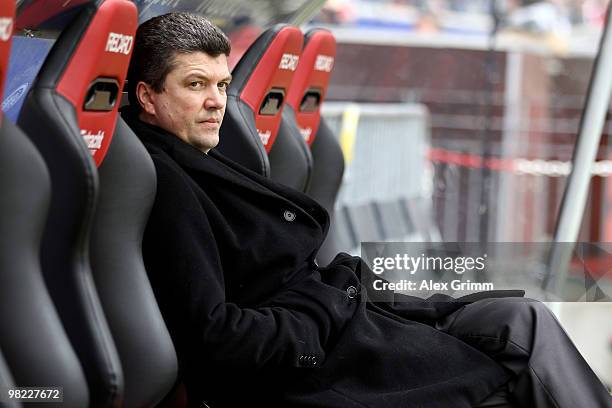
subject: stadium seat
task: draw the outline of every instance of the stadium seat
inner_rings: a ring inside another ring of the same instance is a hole
[[[4,359],[0,359],[0,385],[7,385],[10,374],[16,386],[61,386],[64,390],[63,406],[76,408],[88,406],[88,388],[81,366],[67,336],[45,285],[39,258],[41,235],[45,223],[51,192],[51,184],[48,170],[40,154],[24,133],[0,112],[0,190],[2,194],[0,205],[0,344]],[[15,6],[14,1],[5,1],[0,4],[0,18],[10,22],[0,42],[0,96],[2,92],[8,65],[11,29],[14,20]]]
[[[89,262],[89,239],[99,187],[96,165],[102,163],[114,131],[118,105],[118,97],[125,77],[137,22],[136,6],[128,0],[98,0],[90,3],[76,16],[56,41],[25,100],[18,122],[40,151],[49,169],[52,191],[49,213],[42,239],[41,260],[46,283],[67,333],[80,361],[87,380],[90,396],[89,407],[118,406],[123,399],[123,374],[117,350],[101,305]]]
[[[156,301],[144,267],[141,249],[142,239],[147,220],[156,192],[156,175],[152,160],[144,147],[124,121],[119,117],[109,149],[99,168],[100,192],[92,229],[90,251],[92,268],[96,285],[120,358],[123,370],[125,387],[124,403],[125,407],[144,407],[155,406],[171,389],[177,378],[178,363],[173,344]]]
[[[287,103],[295,113],[295,120],[302,136],[311,149],[313,164],[312,174],[309,186],[305,192],[325,207],[332,219],[332,224],[326,240],[319,251],[317,258],[320,263],[324,264],[331,260],[339,250],[347,250],[346,243],[339,233],[344,227],[335,225],[334,208],[336,198],[341,184],[344,171],[344,160],[342,151],[336,137],[329,128],[321,116],[321,106],[326,94],[336,53],[336,44],[335,39],[329,31],[322,29],[313,29],[305,34],[304,46],[298,67],[290,90],[287,96]]]
[[[289,91],[302,47],[303,35],[297,28],[284,25],[276,25],[263,33],[247,50],[232,72],[233,79],[228,91],[228,98],[225,116],[220,131],[220,142],[217,149],[226,156],[261,175],[294,188],[304,191],[309,183],[312,161],[308,150],[298,134],[297,129],[290,119],[283,120],[286,95]]]
[[[380,242],[384,240],[384,232],[383,232],[372,202],[371,202],[347,206],[346,209],[346,214],[349,221],[350,228],[354,237],[354,241],[358,246],[361,242],[370,241]]]
[[[336,52],[336,45],[334,37],[329,31],[321,29],[313,29],[306,33],[302,55],[290,90],[287,97],[287,102],[292,108],[295,113],[295,119],[301,134],[311,149],[313,160],[313,173],[307,193],[327,209],[329,213],[333,214],[335,200],[341,183],[344,170],[344,158],[338,141],[321,116],[321,106],[325,98]]]
[[[411,217],[407,217],[408,215],[400,200],[394,200],[374,201],[373,206],[376,217],[382,230],[382,236],[385,241],[418,241],[422,240],[420,235],[417,231]]]

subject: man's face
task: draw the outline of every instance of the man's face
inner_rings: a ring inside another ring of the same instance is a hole
[[[231,77],[228,67],[226,55],[222,54],[216,57],[212,57],[204,52],[196,52],[187,54],[175,54],[173,68],[166,77],[162,91],[157,93],[149,89],[150,101],[150,106],[144,108],[145,120],[168,131],[202,151],[207,152],[219,143],[219,129],[224,115],[227,97],[226,93]]]

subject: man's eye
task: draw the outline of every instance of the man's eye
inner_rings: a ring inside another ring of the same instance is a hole
[[[229,85],[229,83],[227,82],[220,82],[218,85],[219,88],[223,90],[227,90],[227,89]]]
[[[203,86],[203,82],[201,81],[193,81],[189,83],[189,87],[193,89],[198,89],[202,87]]]

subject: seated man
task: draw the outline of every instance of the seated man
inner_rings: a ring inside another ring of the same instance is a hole
[[[182,380],[186,386],[190,406],[233,407],[259,406],[288,407],[448,407],[501,406],[591,408],[612,406],[611,398],[545,306],[522,298],[487,299],[465,305],[436,295],[428,301],[399,296],[386,302],[368,302],[366,290],[360,290],[360,275],[372,273],[359,258],[341,254],[327,267],[318,267],[313,259],[327,232],[329,219],[324,209],[306,195],[274,183],[215,153],[231,75],[226,62],[231,47],[224,33],[201,17],[178,12],[150,19],[138,28],[129,76],[130,107],[123,116],[146,146],[154,161],[158,181],[157,196],[144,237],[143,250],[152,285],[177,349]]]

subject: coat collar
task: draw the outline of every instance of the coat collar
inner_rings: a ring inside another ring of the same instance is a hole
[[[325,235],[329,227],[329,215],[318,203],[306,195],[272,181],[232,161],[213,149],[206,154],[180,139],[171,133],[159,127],[141,121],[134,112],[125,108],[122,112],[122,117],[144,144],[162,150],[183,168],[205,173],[250,190],[284,200],[289,205],[297,206],[308,217],[321,226]]]
[[[207,155],[180,139],[173,134],[157,126],[141,121],[134,112],[123,110],[122,117],[133,130],[142,142],[149,146],[163,151],[182,167],[225,178],[243,178],[241,177],[231,177],[236,175],[236,170],[227,164],[228,160],[219,159],[220,155],[216,154],[213,148]],[[256,183],[245,182],[237,179],[237,183],[246,187],[257,188]],[[224,164],[214,163],[218,161]]]

